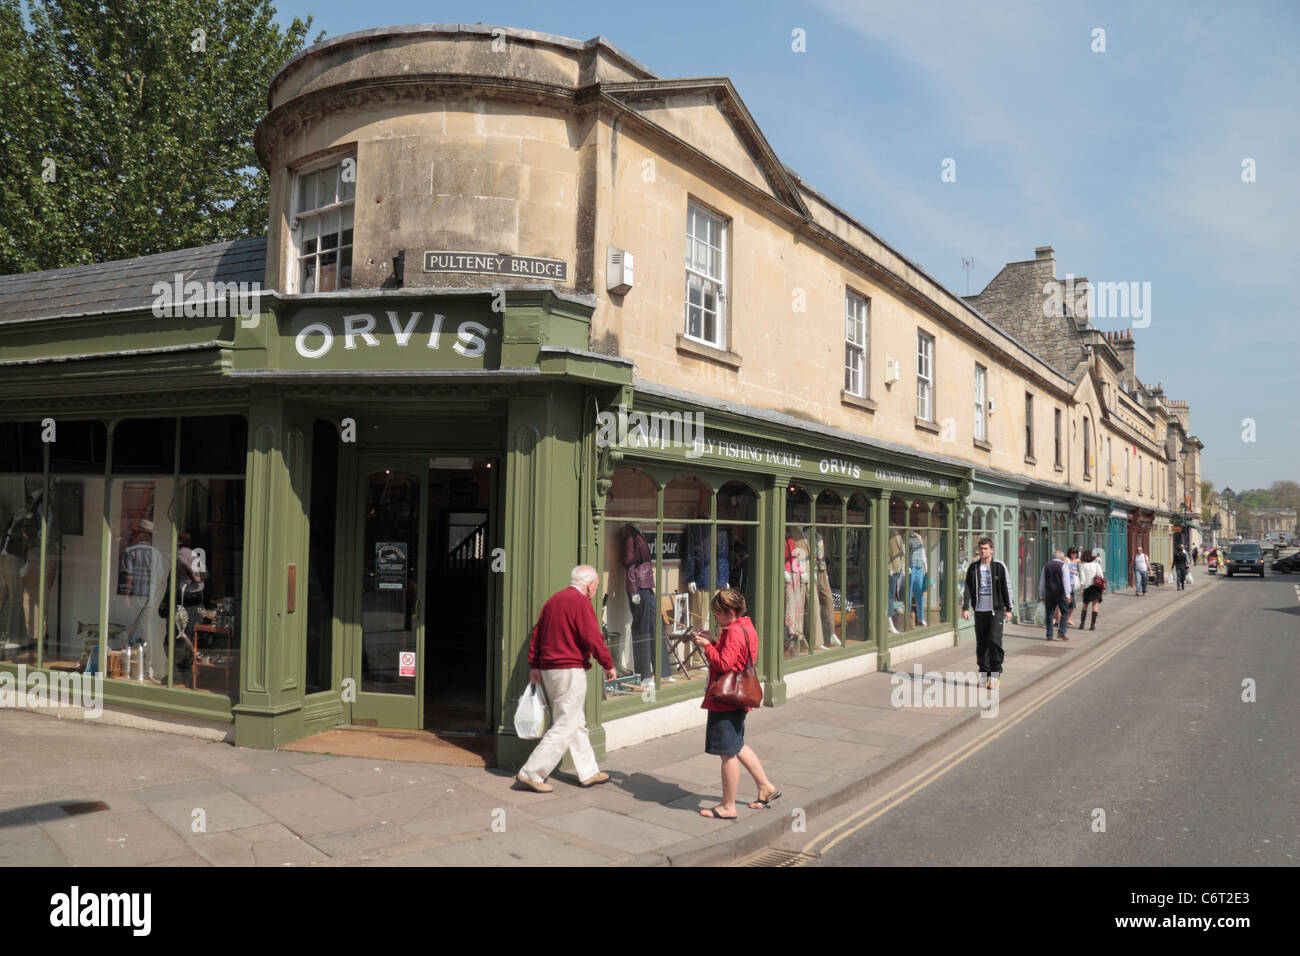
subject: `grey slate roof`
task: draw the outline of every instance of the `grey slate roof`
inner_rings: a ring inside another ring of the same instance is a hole
[[[156,297],[152,287],[158,282],[173,282],[175,273],[182,273],[184,281],[261,283],[265,274],[266,237],[233,241],[124,260],[55,270],[0,276],[0,324],[59,316],[90,315],[150,307]]]

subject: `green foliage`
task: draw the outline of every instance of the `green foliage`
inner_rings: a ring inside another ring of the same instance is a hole
[[[56,268],[131,257],[265,234],[269,185],[253,147],[253,132],[265,109],[266,90],[277,69],[304,45],[311,22],[295,18],[284,32],[274,21],[274,8],[265,0],[29,0],[30,30],[24,27],[19,0],[0,0],[0,164],[0,274]]]

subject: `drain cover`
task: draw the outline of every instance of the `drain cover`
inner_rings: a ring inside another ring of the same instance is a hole
[[[794,851],[775,849],[770,849],[752,857],[747,861],[739,865],[747,867],[800,867],[817,858],[815,855]]]

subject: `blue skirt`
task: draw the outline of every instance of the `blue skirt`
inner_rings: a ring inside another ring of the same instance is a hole
[[[744,747],[744,728],[747,712],[743,710],[734,711],[708,711],[706,730],[706,753],[726,757],[737,755]]]

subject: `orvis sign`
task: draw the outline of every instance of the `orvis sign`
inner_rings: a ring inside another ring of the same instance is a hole
[[[499,367],[501,316],[476,312],[473,319],[417,310],[366,310],[361,307],[354,310],[343,308],[305,310],[288,321],[282,353],[285,362],[298,368],[419,369],[474,369]]]

